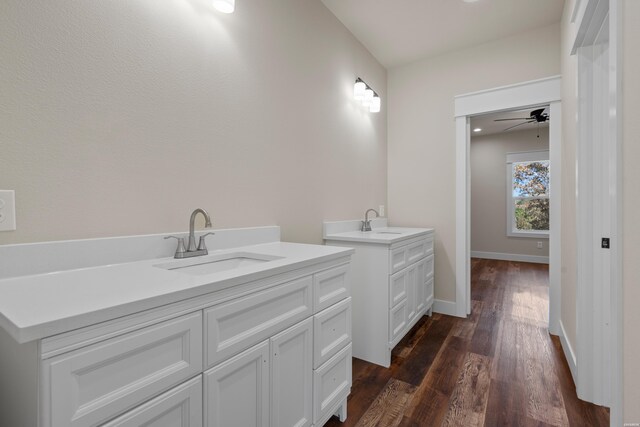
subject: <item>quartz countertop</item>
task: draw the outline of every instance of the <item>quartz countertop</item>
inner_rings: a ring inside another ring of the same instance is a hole
[[[249,282],[326,261],[348,256],[354,252],[349,248],[281,242],[274,242],[214,251],[210,251],[209,256],[245,252],[280,258],[271,261],[203,275],[193,275],[175,270],[167,270],[155,266],[175,260],[171,258],[163,258],[8,278],[0,280],[0,324],[13,338],[22,343],[54,335],[134,313],[229,288],[236,285]]]
[[[365,243],[386,244],[388,245],[419,236],[428,234],[433,232],[434,228],[419,228],[397,227],[383,227],[379,228],[374,228],[370,231],[365,232],[361,231],[346,231],[337,233],[325,234],[324,239],[327,241],[343,241]]]

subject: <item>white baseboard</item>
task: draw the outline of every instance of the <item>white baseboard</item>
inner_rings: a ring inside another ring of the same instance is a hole
[[[479,258],[510,261],[525,262],[536,263],[549,264],[549,256],[539,256],[520,254],[497,253],[493,252],[471,251],[471,257],[475,258]]]
[[[575,384],[576,383],[577,375],[577,371],[576,358],[575,353],[571,345],[566,336],[566,332],[562,320],[559,321],[560,327],[560,338],[563,351],[571,372]]]
[[[435,299],[433,305],[433,312],[457,317],[457,311],[456,307],[457,307],[455,302],[448,301]]]

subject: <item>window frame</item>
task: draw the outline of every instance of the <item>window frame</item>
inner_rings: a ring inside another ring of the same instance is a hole
[[[513,197],[513,164],[518,163],[544,161],[549,161],[549,150],[540,150],[538,151],[533,151],[513,153],[507,153],[506,160],[506,199],[507,221],[506,220],[507,236],[510,237],[540,238],[549,238],[550,230],[540,231],[541,230],[531,231],[517,230],[515,227],[515,199],[546,199],[550,200],[551,189],[549,184],[547,197]],[[549,162],[549,169],[552,167]]]

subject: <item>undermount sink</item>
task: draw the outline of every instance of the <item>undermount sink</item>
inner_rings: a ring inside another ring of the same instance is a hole
[[[241,253],[232,253],[221,255],[212,255],[187,259],[178,260],[156,265],[154,267],[175,271],[192,275],[203,275],[215,273],[242,268],[284,258],[276,256],[253,253],[239,252]]]
[[[404,233],[398,232],[385,231],[381,231],[379,232],[375,232],[375,234],[390,234],[397,235],[402,234]]]

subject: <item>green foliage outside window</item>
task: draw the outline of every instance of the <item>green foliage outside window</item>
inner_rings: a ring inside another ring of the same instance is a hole
[[[534,162],[522,162],[513,164],[513,195],[515,206],[515,225],[517,230],[524,231],[549,231],[549,161],[536,161]]]

